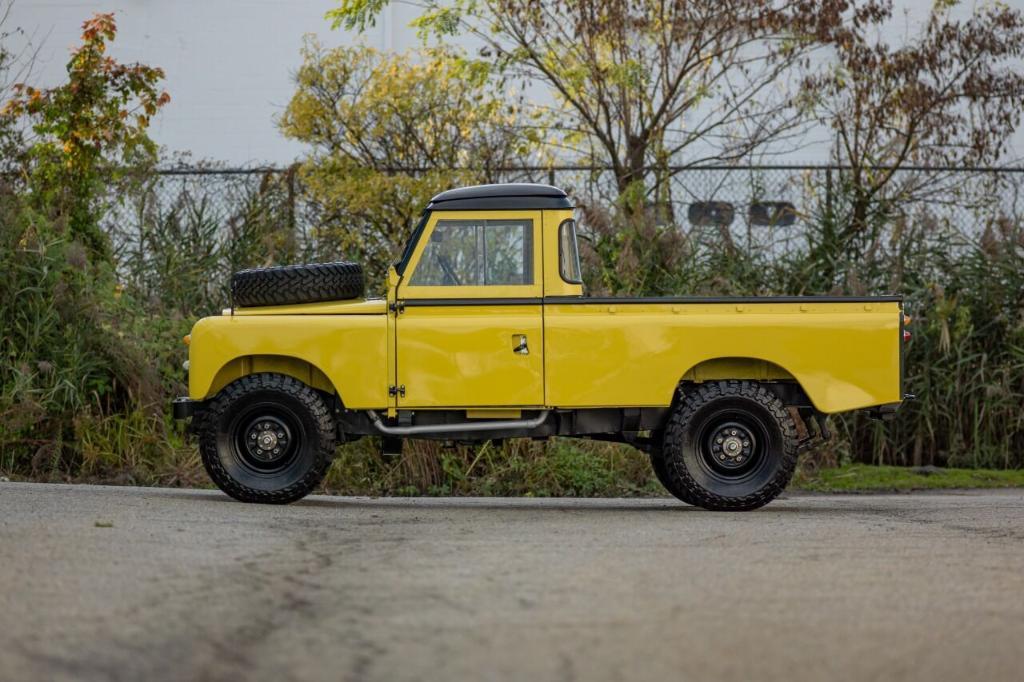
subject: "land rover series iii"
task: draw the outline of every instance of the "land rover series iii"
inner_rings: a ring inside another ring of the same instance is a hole
[[[365,298],[362,271],[352,262],[278,267],[235,273],[231,308],[197,322],[189,335],[188,396],[174,401],[175,417],[191,419],[206,470],[224,492],[244,502],[286,503],[301,499],[322,481],[338,444],[364,436],[379,436],[385,450],[399,450],[401,439],[422,438],[468,442],[510,438],[580,437],[625,442],[648,454],[657,478],[680,500],[712,510],[751,510],[781,494],[793,474],[799,450],[828,435],[824,415],[867,408],[881,417],[892,413],[904,399],[902,368],[905,318],[899,296],[847,297],[823,296],[624,298],[588,297],[583,291],[573,206],[565,192],[548,185],[506,184],[459,188],[434,196],[388,277],[386,298]]]

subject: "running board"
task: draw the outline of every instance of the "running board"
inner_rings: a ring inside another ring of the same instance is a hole
[[[383,434],[397,436],[471,432],[501,431],[536,428],[545,422],[551,410],[544,410],[536,417],[532,419],[476,421],[456,424],[423,425],[417,426],[387,426],[374,410],[366,410],[367,414],[370,418],[375,428]]]

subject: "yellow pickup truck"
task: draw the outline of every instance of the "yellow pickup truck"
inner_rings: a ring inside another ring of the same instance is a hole
[[[899,296],[589,298],[583,291],[572,203],[564,191],[547,185],[506,184],[458,188],[433,197],[387,280],[387,298],[364,298],[362,270],[350,262],[245,270],[232,278],[232,308],[197,322],[189,335],[188,396],[174,401],[175,418],[191,418],[205,468],[222,491],[244,502],[291,503],[320,484],[338,444],[368,435],[379,436],[385,453],[400,452],[402,438],[423,438],[467,442],[513,438],[577,437],[625,442],[648,454],[658,479],[682,501],[713,510],[750,510],[777,497],[791,478],[799,451],[829,434],[822,415],[865,408],[884,418],[904,401],[902,369],[905,318]]]

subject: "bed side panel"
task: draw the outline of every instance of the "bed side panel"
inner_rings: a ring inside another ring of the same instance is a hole
[[[716,358],[752,358],[776,364],[797,379],[819,411],[830,413],[901,401],[899,381],[899,302],[811,303],[735,303],[551,304],[545,306],[546,402],[556,407],[664,406],[670,404],[678,383],[694,365]]]

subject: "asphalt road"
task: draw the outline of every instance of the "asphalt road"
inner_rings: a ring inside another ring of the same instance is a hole
[[[701,680],[1021,680],[1024,670],[1024,491],[878,496],[791,496],[747,514],[708,513],[667,500],[381,499],[314,497],[289,507],[250,506],[231,501],[217,492],[0,483],[0,680]]]

